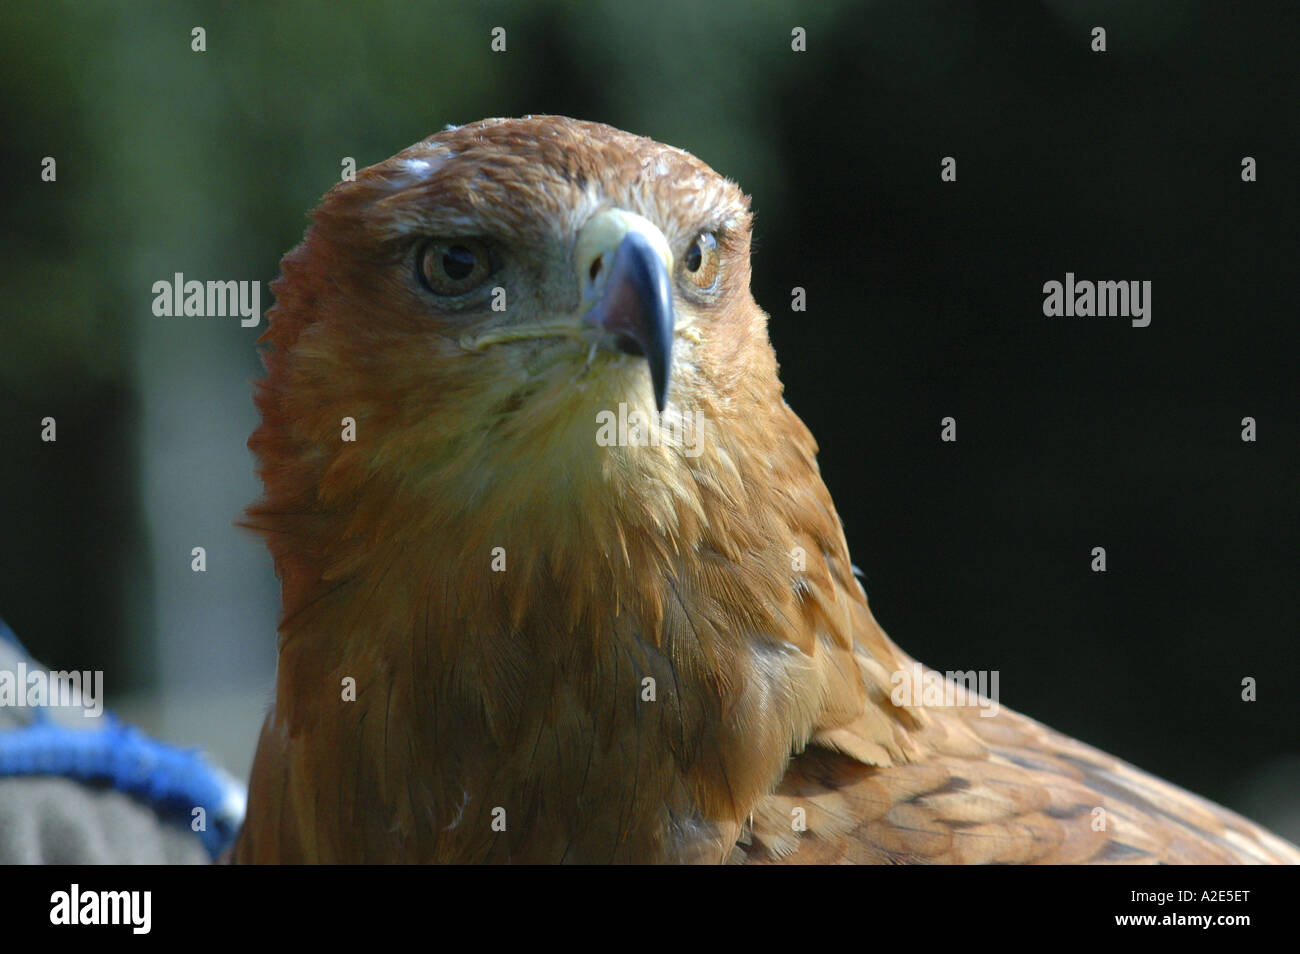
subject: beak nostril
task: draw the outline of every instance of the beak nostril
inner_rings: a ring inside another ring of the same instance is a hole
[[[641,346],[635,339],[628,335],[619,333],[616,337],[616,343],[620,351],[625,354],[638,357],[644,356],[644,351]]]
[[[589,278],[594,281],[597,277],[601,270],[603,261],[603,256],[600,256],[593,260],[589,270]]]

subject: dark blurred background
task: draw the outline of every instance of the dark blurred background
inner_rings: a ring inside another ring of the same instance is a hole
[[[548,111],[603,121],[688,149],[743,186],[756,208],[755,297],[769,313],[789,401],[820,439],[822,465],[878,618],[905,650],[939,669],[1000,669],[1002,702],[1300,838],[1300,742],[1296,364],[1298,12],[1295,2],[993,3],[435,3],[235,4],[176,1],[8,5],[0,38],[4,255],[0,348],[0,499],[4,505],[0,614],[50,667],[105,670],[110,704],[172,740],[209,746],[236,774],[246,773],[274,669],[277,586],[261,543],[232,523],[258,492],[248,451],[258,333],[233,319],[155,318],[151,283],[172,278],[262,280],[264,291],[347,155],[368,166],[451,122]],[[1082,279],[1152,281],[1152,325],[1140,330],[1122,319],[1044,318],[1042,285],[1070,271]],[[942,417],[957,419],[958,442],[939,441]],[[956,157],[958,182],[940,182],[942,157]],[[191,547],[206,547],[208,572],[191,572]],[[1092,547],[1106,547],[1108,572],[1090,571]],[[1258,182],[1241,182],[1242,157],[1258,160]],[[1258,420],[1258,442],[1241,442],[1242,417]],[[791,313],[792,287],[806,288],[808,311]],[[57,418],[57,443],[39,440],[45,416]],[[1107,29],[1107,53],[1089,49],[1094,26]],[[1258,680],[1258,702],[1240,700],[1244,677]],[[40,181],[44,156],[57,159],[57,182]],[[807,52],[791,51],[793,27],[807,29]],[[191,52],[193,27],[205,28],[207,52]],[[506,28],[506,52],[490,51],[495,26]]]

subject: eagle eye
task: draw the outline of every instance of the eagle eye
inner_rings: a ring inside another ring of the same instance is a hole
[[[697,287],[704,290],[712,288],[717,278],[720,264],[720,256],[715,235],[710,232],[703,232],[695,238],[683,259],[683,263],[690,281]]]
[[[493,257],[485,244],[477,240],[467,239],[440,240],[435,239],[428,242],[420,252],[418,263],[419,276],[423,285],[436,295],[447,297],[463,295],[477,287],[494,272]]]

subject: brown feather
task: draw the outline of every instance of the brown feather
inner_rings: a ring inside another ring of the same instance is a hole
[[[249,812],[234,858],[245,862],[644,862],[648,861],[987,862],[1297,861],[1296,850],[1241,819],[1004,709],[997,718],[890,701],[892,675],[912,664],[876,624],[853,574],[841,525],[817,468],[814,438],[784,402],[764,315],[750,296],[748,201],[737,188],[687,153],[597,124],[540,116],[447,130],[336,186],[324,199],[302,244],[285,257],[266,336],[266,374],[255,399],[264,421],[251,440],[267,494],[247,515],[270,547],[284,589],[277,688],[252,771]],[[699,457],[679,445],[598,447],[594,422],[602,409],[654,406],[644,362],[560,337],[467,349],[464,336],[572,315],[579,302],[573,259],[576,233],[595,211],[612,206],[648,218],[679,260],[699,232],[715,232],[722,257],[718,294],[706,300],[679,288],[670,408],[702,416]],[[501,315],[480,304],[440,307],[415,281],[415,253],[428,237],[486,238],[513,262],[499,277],[511,306]],[[340,440],[341,420],[355,419],[357,440]],[[491,567],[496,547],[508,554],[506,573]],[[1106,830],[1094,828],[1094,809],[1105,809]]]

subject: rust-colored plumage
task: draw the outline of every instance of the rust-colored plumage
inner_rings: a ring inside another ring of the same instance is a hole
[[[1170,862],[1299,861],[1296,849],[1243,819],[1004,709],[990,719],[977,708],[895,703],[895,675],[914,665],[877,626],[854,575],[840,522],[816,466],[814,438],[784,402],[763,314],[749,295],[749,203],[736,187],[684,152],[598,124],[537,116],[451,128],[336,186],[322,202],[304,242],[284,259],[267,337],[267,374],[256,397],[264,422],[252,439],[267,493],[248,518],[265,536],[283,583],[276,698],[261,737],[236,861],[615,862]],[[650,442],[598,438],[604,415],[652,414],[667,384],[665,422],[699,422]]]

